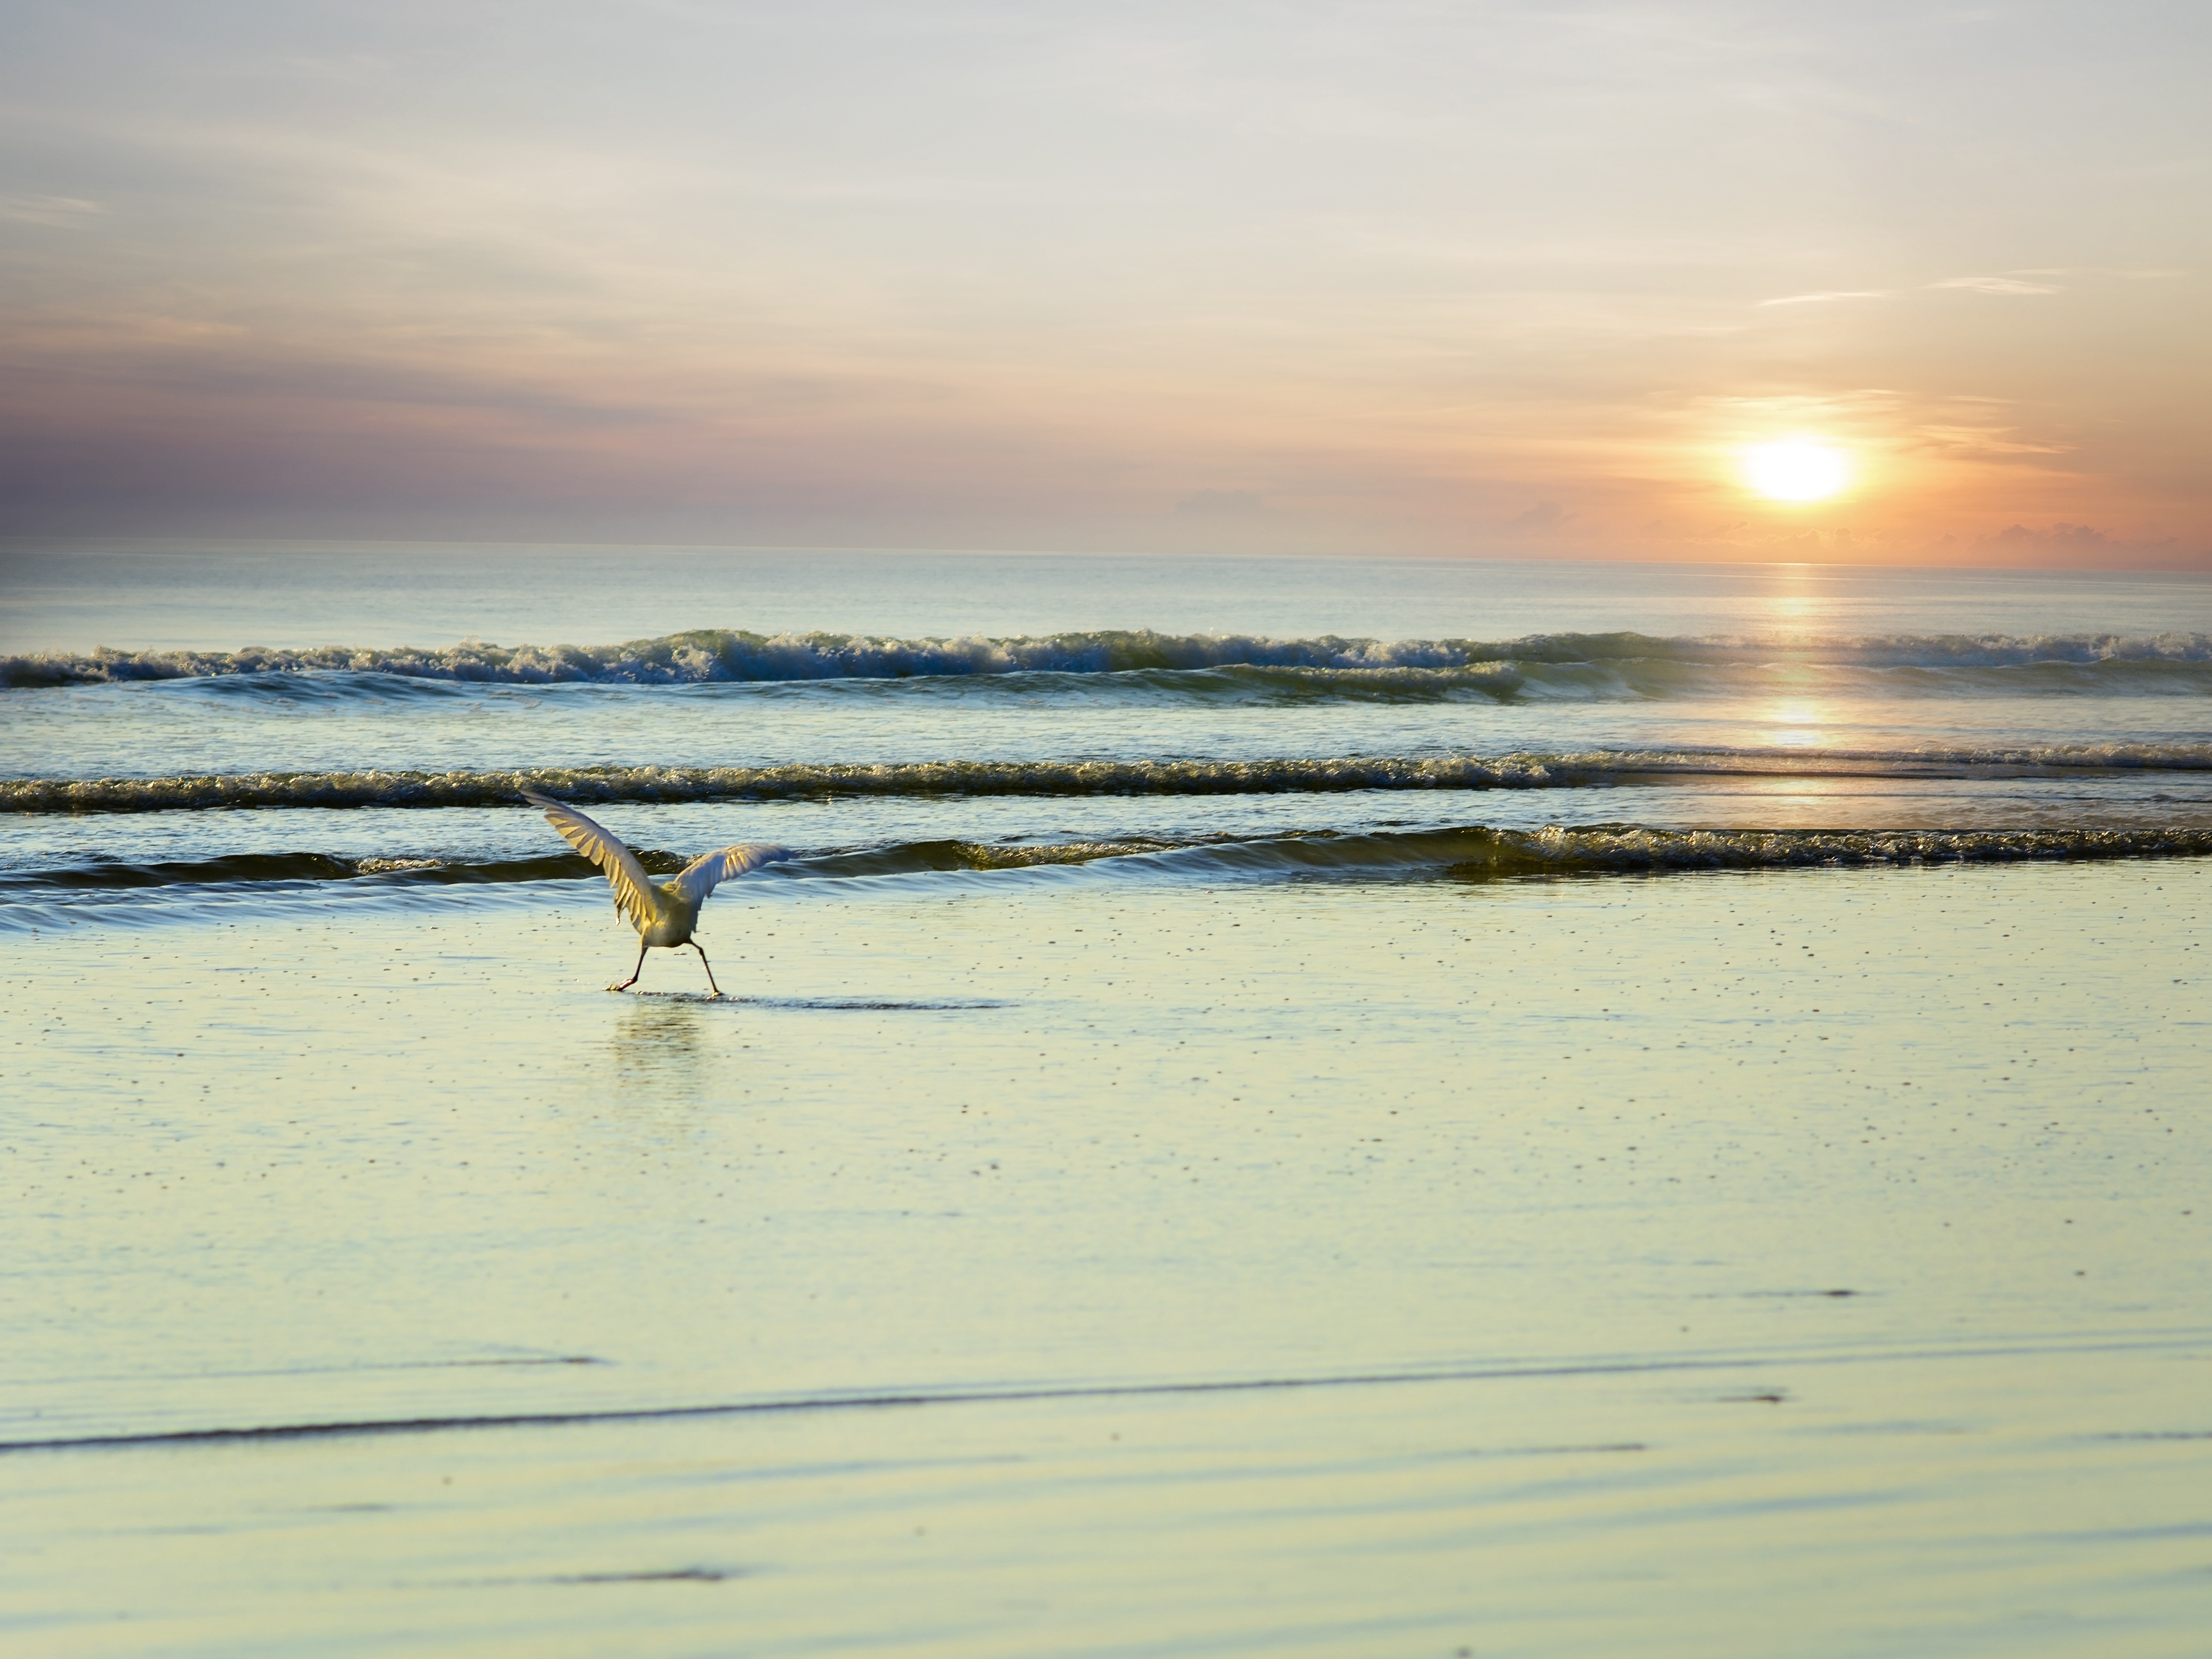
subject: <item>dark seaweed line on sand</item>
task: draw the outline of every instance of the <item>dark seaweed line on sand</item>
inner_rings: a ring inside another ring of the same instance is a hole
[[[690,1420],[951,1406],[1213,1395],[1592,1376],[1707,1373],[1782,1365],[1815,1366],[2035,1357],[2063,1353],[2102,1353],[2203,1347],[2208,1337],[2201,1332],[2088,1343],[2054,1341],[1829,1353],[1730,1356],[1669,1360],[1632,1360],[1151,1383],[1089,1384],[1013,1389],[922,1389],[843,1395],[819,1395],[684,1406],[357,1420],[0,1441],[0,1456],[82,1450],[118,1450]]]

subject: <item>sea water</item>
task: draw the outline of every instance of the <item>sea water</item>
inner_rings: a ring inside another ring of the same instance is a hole
[[[2212,890],[2212,583],[2198,579],[1736,568],[567,550],[17,548],[1,604],[1,1224],[9,1332],[0,1386],[0,1630],[22,1651],[719,1653],[2193,1653],[2212,1613],[2204,941]],[[724,996],[690,953],[653,953],[636,996],[608,995],[636,954],[601,882],[514,793],[527,786],[579,802],[661,870],[731,840],[778,841],[795,856],[718,891],[700,928]]]

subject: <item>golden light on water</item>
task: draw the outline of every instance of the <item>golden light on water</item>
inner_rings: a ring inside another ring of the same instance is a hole
[[[1744,479],[1752,489],[1771,500],[1790,502],[1809,502],[1826,499],[1840,492],[1850,480],[1850,466],[1844,453],[1832,447],[1804,440],[1788,440],[1756,446],[1745,452],[1743,461]]]
[[[1814,747],[1822,743],[1824,720],[1820,705],[1811,698],[1796,698],[1778,702],[1771,708],[1766,717],[1770,725],[1767,741],[1781,747]]]

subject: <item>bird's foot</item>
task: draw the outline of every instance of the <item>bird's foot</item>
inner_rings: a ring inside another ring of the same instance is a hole
[[[617,993],[628,990],[636,982],[633,980],[631,981],[611,983],[606,988],[611,992]]]

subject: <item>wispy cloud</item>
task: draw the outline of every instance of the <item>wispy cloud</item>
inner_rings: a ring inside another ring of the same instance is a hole
[[[1542,501],[1529,508],[1503,521],[1499,527],[1502,531],[1522,534],[1539,534],[1560,530],[1577,515],[1565,511],[1558,501]]]
[[[1927,285],[1930,289],[1960,289],[2000,295],[2046,295],[2064,292],[2063,289],[2056,285],[2023,281],[2009,276],[1988,275],[1962,276],[1942,280]]]
[[[107,209],[98,202],[80,198],[35,194],[0,194],[0,221],[36,224],[70,228],[80,228],[106,214]]]
[[[1265,509],[1265,501],[1258,493],[1248,490],[1203,489],[1187,496],[1176,502],[1176,512],[1188,516],[1208,517],[1243,516],[1259,513]]]
[[[1795,305],[1823,303],[1839,301],[1884,298],[1892,297],[1893,290],[1823,290],[1771,299],[1758,302],[1761,307]]]
[[[2017,435],[2014,428],[1959,424],[1923,424],[1917,434],[1920,444],[1935,452],[1985,459],[2031,455],[2057,455],[2071,453],[2074,445],[2027,440]]]
[[[2087,525],[2060,521],[2039,528],[2016,522],[2000,532],[1977,536],[1971,544],[1972,562],[2015,567],[2203,569],[2206,567],[2208,550],[2203,543],[2171,536],[2154,538],[2116,533]]]

